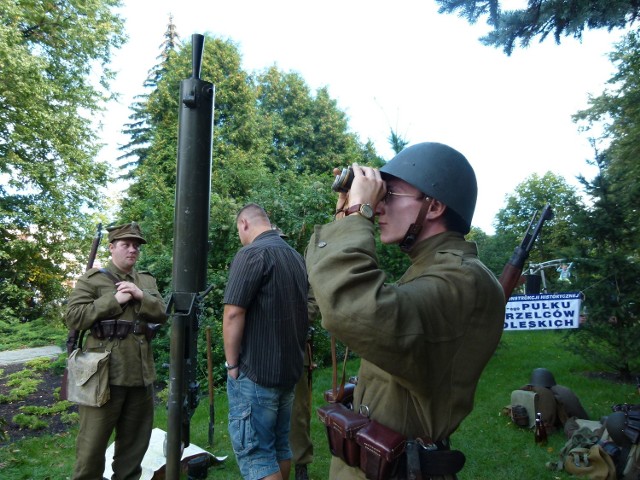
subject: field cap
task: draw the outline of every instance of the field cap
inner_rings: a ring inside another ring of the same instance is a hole
[[[139,240],[142,245],[147,243],[142,234],[141,230],[137,222],[132,222],[127,224],[107,227],[108,235],[108,239],[109,243],[113,243],[115,241],[120,239],[131,238]]]

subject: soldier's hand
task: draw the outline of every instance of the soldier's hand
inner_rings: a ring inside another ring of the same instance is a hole
[[[125,293],[117,291],[116,290],[115,297],[117,301],[120,305],[124,305],[132,299],[132,295],[128,293]]]
[[[370,167],[360,166],[355,162],[352,166],[354,174],[354,179],[351,188],[348,206],[359,204],[369,204],[375,209],[376,205],[384,196],[386,192],[386,183],[381,177],[379,170]]]
[[[336,212],[335,219],[344,217],[343,211],[348,206],[349,192],[339,192],[338,199],[336,205]],[[342,169],[334,168],[333,171],[334,176],[340,175]]]
[[[137,287],[134,283],[130,282],[120,282],[116,284],[118,294],[119,293],[128,294],[133,298],[139,301],[141,301],[143,297],[143,293],[141,289]]]

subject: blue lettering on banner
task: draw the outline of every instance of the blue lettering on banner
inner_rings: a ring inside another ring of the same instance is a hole
[[[579,328],[579,315],[582,298],[582,294],[578,292],[573,293],[526,295],[511,296],[506,307],[504,326],[504,331],[523,330],[533,330]]]

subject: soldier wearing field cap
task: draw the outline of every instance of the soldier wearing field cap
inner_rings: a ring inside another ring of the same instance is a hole
[[[159,325],[166,322],[165,306],[153,276],[148,272],[135,269],[142,245],[147,243],[138,224],[134,222],[107,228],[111,258],[106,268],[92,268],[79,278],[69,299],[65,318],[68,328],[86,332],[83,350],[100,352],[110,351],[109,368],[110,399],[101,407],[79,406],[80,424],[76,444],[76,460],[72,480],[102,480],[105,467],[105,454],[111,434],[115,431],[115,451],[112,463],[113,479],[139,479],[141,472],[141,463],[149,444],[153,423],[153,383],[156,377],[151,341]]]
[[[334,222],[316,227],[307,249],[306,260],[309,279],[321,314],[323,327],[361,357],[353,405],[355,411],[368,412],[371,419],[407,437],[406,451],[394,463],[388,479],[418,478],[453,479],[464,464],[464,455],[451,447],[450,437],[473,408],[474,395],[480,375],[496,348],[502,332],[505,308],[504,294],[496,278],[479,260],[476,245],[463,237],[469,232],[476,202],[477,188],[475,173],[466,158],[459,152],[442,143],[424,142],[405,149],[379,169],[353,164],[353,183],[348,193],[340,193]],[[397,244],[412,263],[399,281],[390,283],[378,263],[375,238],[376,218],[381,241],[386,244]],[[355,467],[334,456],[328,478],[335,480],[377,478],[362,470],[381,464],[373,462]]]

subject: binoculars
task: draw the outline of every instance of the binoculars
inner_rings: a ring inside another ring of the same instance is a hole
[[[340,192],[347,193],[351,187],[354,177],[353,171],[352,167],[347,167],[342,169],[342,172],[336,176],[331,188],[336,192]]]

